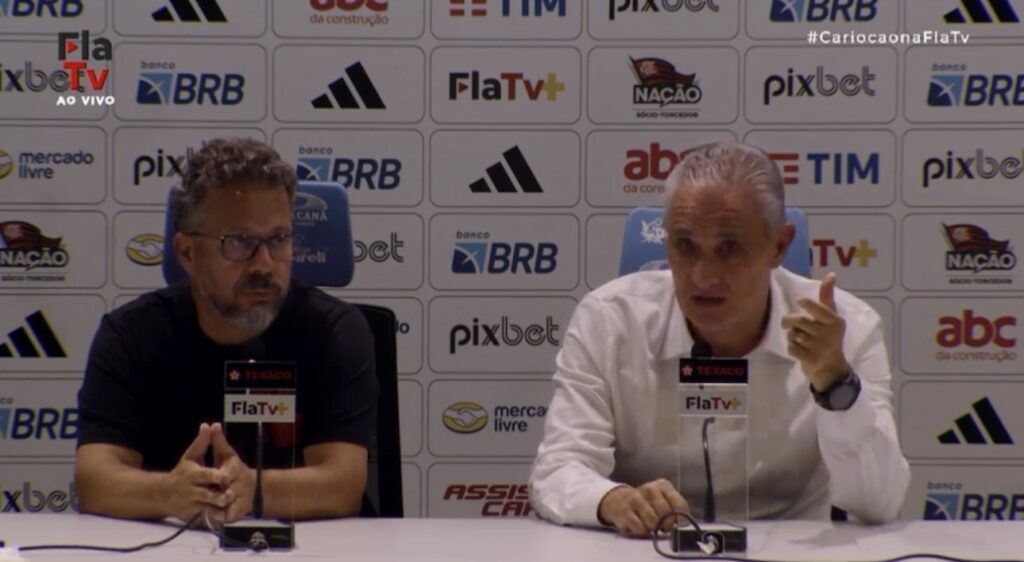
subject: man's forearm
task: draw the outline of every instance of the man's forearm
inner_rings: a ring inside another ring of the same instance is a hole
[[[264,470],[262,478],[264,517],[283,519],[305,519],[327,517],[340,517],[356,515],[360,512],[365,484],[365,475],[361,475],[355,470],[340,471],[338,467],[329,464],[282,470]]]
[[[160,519],[171,515],[167,509],[168,504],[166,496],[167,484],[167,473],[151,472],[117,463],[105,463],[101,465],[81,466],[76,467],[76,489],[78,497],[79,510],[84,513],[92,513],[124,518],[145,519]]]

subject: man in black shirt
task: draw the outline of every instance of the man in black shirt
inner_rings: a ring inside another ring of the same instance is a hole
[[[287,467],[263,472],[263,515],[279,518],[335,517],[358,514],[366,480],[367,451],[375,428],[377,395],[372,334],[358,309],[319,290],[290,280],[293,234],[292,201],[296,185],[295,173],[270,146],[248,139],[208,141],[192,158],[174,194],[175,253],[191,279],[186,283],[151,292],[105,316],[94,339],[79,396],[79,445],[76,458],[76,483],[81,511],[130,518],[158,518],[173,516],[187,521],[204,508],[217,521],[233,521],[250,513],[255,489],[255,433],[251,424],[232,425],[230,443],[224,427],[224,361],[259,359],[296,363],[296,430],[265,431],[265,465]]]

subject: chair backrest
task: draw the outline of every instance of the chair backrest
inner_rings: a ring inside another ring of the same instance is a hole
[[[296,245],[292,270],[293,275],[311,285],[334,287],[345,287],[351,280],[354,272],[353,243],[348,201],[345,189],[335,182],[316,182],[300,181],[295,195],[294,206]],[[186,274],[179,264],[173,249],[173,238],[174,234],[172,201],[169,195],[165,224],[163,272],[166,283],[171,284],[184,279]]]
[[[366,304],[357,304],[369,324],[374,335],[376,368],[379,390],[376,436],[370,451],[366,492],[361,516],[404,517],[401,463],[400,427],[396,348],[397,344],[395,313],[388,308]]]
[[[366,319],[374,336],[376,373],[379,387],[377,430],[369,451],[368,479],[361,514],[365,516],[403,517],[403,503],[397,373],[396,318],[394,312],[384,307],[364,304],[356,304]],[[354,271],[354,255],[348,199],[345,190],[338,183],[299,181],[294,203],[296,246],[291,274],[311,285],[330,287],[345,287],[351,281]],[[177,262],[173,247],[174,226],[172,202],[169,197],[165,226],[163,274],[166,282],[170,284],[183,280],[187,275]]]
[[[664,208],[660,207],[639,207],[631,210],[627,217],[620,260],[619,275],[645,270],[668,269],[665,243],[666,233],[663,223]],[[810,244],[807,217],[801,209],[794,207],[786,207],[786,220],[795,226],[796,235],[783,261],[783,267],[802,276],[809,277],[811,270]]]

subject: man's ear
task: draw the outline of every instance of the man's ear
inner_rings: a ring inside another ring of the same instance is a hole
[[[194,251],[195,253],[194,237],[178,232],[174,234],[173,243],[174,250],[179,264],[188,274],[191,277],[193,273],[195,258]]]
[[[795,237],[795,226],[787,222],[777,231],[777,235],[774,241],[774,253],[772,261],[772,267],[779,267],[783,262],[791,244]]]

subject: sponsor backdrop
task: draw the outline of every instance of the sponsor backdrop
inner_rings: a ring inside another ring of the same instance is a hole
[[[304,179],[338,181],[350,195],[357,267],[351,287],[329,291],[348,300],[386,305],[397,312],[406,512],[411,516],[529,516],[526,480],[547,412],[554,359],[578,299],[616,275],[626,212],[636,205],[662,205],[667,174],[694,145],[723,138],[762,145],[782,167],[789,203],[809,213],[813,275],[837,272],[840,285],[864,297],[882,315],[890,344],[900,436],[915,472],[903,518],[1024,519],[1024,424],[1020,318],[1024,275],[1014,252],[1024,238],[1024,147],[1019,130],[1024,115],[1024,0],[0,0],[0,482],[5,512],[64,511],[78,506],[71,471],[77,425],[75,396],[94,331],[103,313],[161,285],[164,203],[187,158],[204,138],[247,135],[273,143]],[[930,43],[809,45],[808,32],[899,34]],[[664,244],[662,224],[644,224],[646,242]]]

